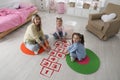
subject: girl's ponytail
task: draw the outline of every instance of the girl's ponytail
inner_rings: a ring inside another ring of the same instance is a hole
[[[84,46],[84,36],[85,35],[81,34],[80,33],[81,42]]]

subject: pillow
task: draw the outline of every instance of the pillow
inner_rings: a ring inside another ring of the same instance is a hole
[[[108,22],[116,18],[117,14],[116,16],[116,13],[112,13],[108,15],[102,15],[101,18],[104,22]]]

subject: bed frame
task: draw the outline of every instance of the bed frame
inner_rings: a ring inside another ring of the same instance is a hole
[[[25,22],[22,24],[13,28],[3,32],[0,32],[0,39],[4,37],[8,34],[12,32],[20,27],[31,20],[32,15],[37,13],[39,11],[36,10],[30,14]]]

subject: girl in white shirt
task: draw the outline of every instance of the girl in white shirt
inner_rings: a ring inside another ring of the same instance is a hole
[[[56,21],[56,31],[53,35],[55,39],[65,39],[65,38],[67,34],[64,30],[64,27],[62,23],[63,23],[63,22],[62,18],[58,18],[57,16]]]

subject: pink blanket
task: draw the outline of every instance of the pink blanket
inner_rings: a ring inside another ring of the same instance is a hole
[[[29,7],[31,8],[26,7],[28,8],[14,9],[0,9],[0,32],[2,32],[10,29],[24,23],[26,20],[29,14],[35,10],[36,10],[36,7]]]

